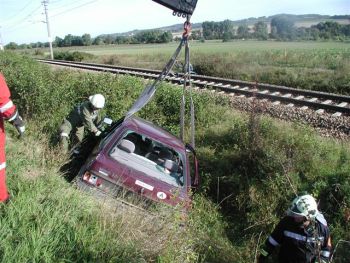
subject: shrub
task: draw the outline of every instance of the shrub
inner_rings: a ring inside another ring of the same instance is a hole
[[[80,61],[87,60],[91,59],[90,60],[94,58],[94,55],[93,55],[89,53],[77,51],[72,52],[68,51],[62,51],[56,52],[55,50],[54,54],[54,58],[58,60],[75,61],[82,62]]]

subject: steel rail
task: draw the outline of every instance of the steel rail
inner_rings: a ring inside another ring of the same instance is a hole
[[[210,88],[232,94],[233,93],[251,97],[253,96],[258,98],[287,103],[300,106],[304,106],[320,110],[326,110],[334,113],[334,115],[338,116],[342,114],[350,115],[350,96],[340,95],[329,93],[292,88],[284,86],[280,86],[267,84],[213,77],[200,75],[191,75],[193,85],[203,88]],[[39,62],[62,66],[98,71],[107,72],[118,74],[124,74],[154,79],[157,78],[161,71],[155,70],[99,64],[56,60],[52,60],[38,59]],[[166,80],[172,83],[179,84],[183,84],[183,74],[181,73],[171,76],[167,76]]]

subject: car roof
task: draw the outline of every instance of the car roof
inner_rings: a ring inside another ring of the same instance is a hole
[[[123,121],[122,126],[148,136],[152,138],[170,146],[174,148],[185,148],[185,146],[184,142],[174,135],[162,128],[156,125],[151,122],[141,118],[133,116]]]

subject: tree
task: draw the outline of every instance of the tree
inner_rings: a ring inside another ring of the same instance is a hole
[[[202,36],[202,35],[200,30],[196,30],[192,31],[190,38],[194,40],[200,40]]]
[[[29,46],[26,44],[22,44],[17,47],[20,49],[26,49],[30,47],[31,46]]]
[[[163,32],[160,36],[159,39],[161,43],[168,43],[172,41],[172,34],[170,32],[166,31],[167,32]]]
[[[114,39],[114,43],[118,44],[122,44],[126,43],[126,38],[123,36],[116,36],[115,41]]]
[[[134,40],[139,43],[167,43],[171,41],[172,39],[172,34],[169,32],[165,32],[158,30],[150,30],[146,31],[142,31],[135,35]]]
[[[92,44],[95,45],[103,45],[104,44],[103,39],[99,36],[94,39]]]
[[[207,21],[202,23],[203,32],[203,36],[204,38],[209,40],[210,39],[229,39],[233,38],[235,31],[234,32],[233,22],[229,20],[225,20],[221,22],[209,22]]]
[[[63,42],[63,46],[72,46],[73,35],[69,34],[65,36]]]
[[[270,37],[273,38],[277,39],[278,37],[277,30],[276,26],[271,26],[271,30]]]
[[[237,30],[237,37],[240,38],[248,38],[249,36],[249,27],[246,25],[240,25]]]
[[[328,22],[322,22],[316,25],[315,27],[319,30],[320,34],[320,37],[326,39],[334,38],[340,36],[342,32],[341,31],[341,25],[335,22],[331,21],[326,21]]]
[[[232,21],[228,20],[224,20],[224,21],[219,23],[220,33],[219,37],[223,39],[223,41],[229,41],[227,40],[233,39],[235,32]]]
[[[346,25],[343,25],[341,30],[344,35],[348,37],[350,37],[350,24]]]
[[[90,34],[84,33],[86,34],[83,34],[81,38],[82,38],[82,44],[85,46],[90,46],[92,43],[92,39]]]
[[[319,38],[319,30],[316,28],[311,28],[310,30],[310,34],[313,40],[318,40]]]
[[[260,21],[256,23],[255,22],[254,27],[255,37],[258,39],[263,40],[267,40],[268,38],[268,31],[267,26],[264,22]]]
[[[206,39],[211,40],[209,39],[214,39],[215,29],[215,22],[212,22],[206,21],[202,23],[203,33],[203,37]]]
[[[9,49],[14,50],[18,48],[18,44],[14,42],[10,42],[9,44],[5,45],[5,49]]]
[[[63,47],[64,45],[64,40],[61,38],[56,36],[55,41],[54,40],[53,45],[59,47]]]
[[[112,36],[110,35],[106,35],[103,37],[104,43],[110,45],[108,44],[113,44],[114,42],[113,43],[114,40]]]
[[[278,38],[287,39],[293,39],[294,37],[294,23],[291,19],[284,16],[277,16],[271,19],[271,28],[275,28],[276,30],[276,35]]]

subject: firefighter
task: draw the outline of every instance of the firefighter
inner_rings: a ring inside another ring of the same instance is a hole
[[[4,120],[8,121],[15,126],[21,137],[25,131],[25,126],[22,119],[19,114],[15,106],[10,98],[11,95],[8,87],[5,81],[4,77],[0,72],[0,202],[7,202],[10,196],[7,190],[6,183],[5,170],[6,166],[5,151],[5,139]]]
[[[280,263],[320,263],[329,262],[331,251],[331,242],[329,229],[326,221],[323,215],[318,210],[316,200],[310,195],[304,195],[296,197],[293,201],[290,208],[288,209],[287,214],[278,224],[270,236],[269,236],[261,250],[261,253],[258,259],[259,263],[267,262],[267,257],[273,252],[276,247],[279,247],[279,252],[278,259]]]
[[[68,152],[69,146],[69,138],[72,131],[74,132],[74,144],[82,141],[84,136],[85,129],[90,132],[96,136],[100,136],[101,132],[96,126],[101,120],[99,112],[104,107],[105,103],[105,99],[103,95],[99,94],[96,94],[89,97],[89,100],[82,103],[76,106],[69,114],[64,120],[60,128],[60,143],[61,147],[64,152]]]

